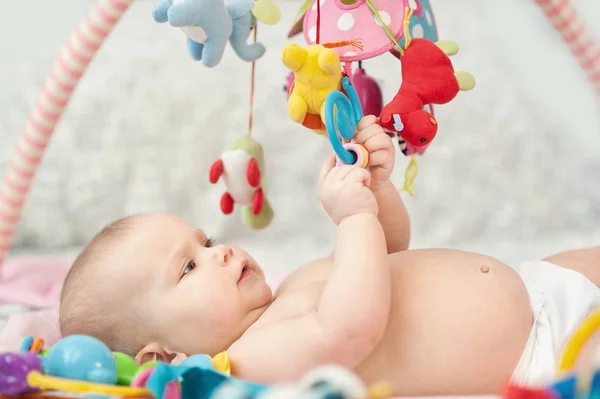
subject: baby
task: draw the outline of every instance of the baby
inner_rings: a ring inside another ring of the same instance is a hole
[[[65,281],[61,300],[60,324],[63,335],[88,334],[102,340],[114,350],[128,353],[141,362],[157,359],[168,363],[188,355],[228,352],[234,376],[250,381],[269,384],[298,378],[318,365],[335,363],[353,370],[368,384],[383,381],[391,383],[396,395],[476,394],[494,393],[509,380],[529,385],[543,383],[554,377],[562,348],[576,328],[600,305],[600,247],[568,252],[512,268],[488,256],[446,249],[408,250],[410,231],[408,216],[398,192],[389,179],[394,166],[395,150],[392,141],[372,115],[361,119],[355,141],[365,146],[372,156],[368,170],[352,166],[336,166],[333,156],[322,167],[319,180],[321,204],[337,227],[333,254],[295,269],[273,294],[258,263],[245,251],[235,246],[211,242],[204,233],[169,215],[149,214],[123,218],[101,231],[79,255]],[[585,349],[581,365],[590,359],[590,348]]]

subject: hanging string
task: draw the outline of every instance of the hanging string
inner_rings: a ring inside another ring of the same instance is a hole
[[[398,50],[401,55],[404,55],[404,51],[396,39],[394,34],[391,31],[387,25],[383,20],[379,12],[371,0],[366,0],[366,2],[369,7],[378,19],[380,22],[386,33],[390,39],[396,46]]]
[[[317,11],[316,30],[316,44],[320,44],[320,40],[321,20],[321,0],[316,0],[317,4]]]
[[[362,69],[362,60],[359,60],[358,63],[358,69]]]
[[[250,97],[249,112],[248,129],[248,133],[249,137],[252,133],[253,127],[253,111],[254,105],[255,83],[255,69],[256,61],[253,61],[251,65],[251,74]],[[257,23],[254,27],[253,38],[253,42],[256,43],[257,41]]]
[[[345,62],[344,64],[343,71],[345,75],[349,77],[350,82],[352,82],[353,75],[352,70],[352,62]]]

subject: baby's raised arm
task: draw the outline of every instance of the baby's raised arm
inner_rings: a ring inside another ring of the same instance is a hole
[[[352,369],[360,364],[374,349],[385,333],[390,309],[391,295],[390,269],[387,263],[387,250],[383,229],[377,217],[377,201],[368,187],[370,176],[366,170],[351,166],[335,167],[335,159],[330,159],[324,166],[320,178],[321,198],[324,207],[337,225],[333,272],[325,287],[316,311],[298,319],[293,319],[247,333],[245,339],[238,342],[230,350],[233,373],[241,378],[266,383],[295,379],[320,364],[335,363]]]

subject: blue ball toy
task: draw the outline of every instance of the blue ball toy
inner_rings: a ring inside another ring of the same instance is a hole
[[[57,342],[52,348],[47,357],[43,359],[43,369],[45,374],[57,377],[113,385],[117,383],[117,371],[116,362],[112,353],[106,345],[97,339],[86,335],[72,335],[64,338]]]

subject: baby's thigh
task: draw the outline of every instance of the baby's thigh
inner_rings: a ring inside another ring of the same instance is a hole
[[[544,259],[546,261],[562,267],[577,271],[585,276],[598,287],[600,287],[600,246],[587,248],[567,251],[556,254]]]

